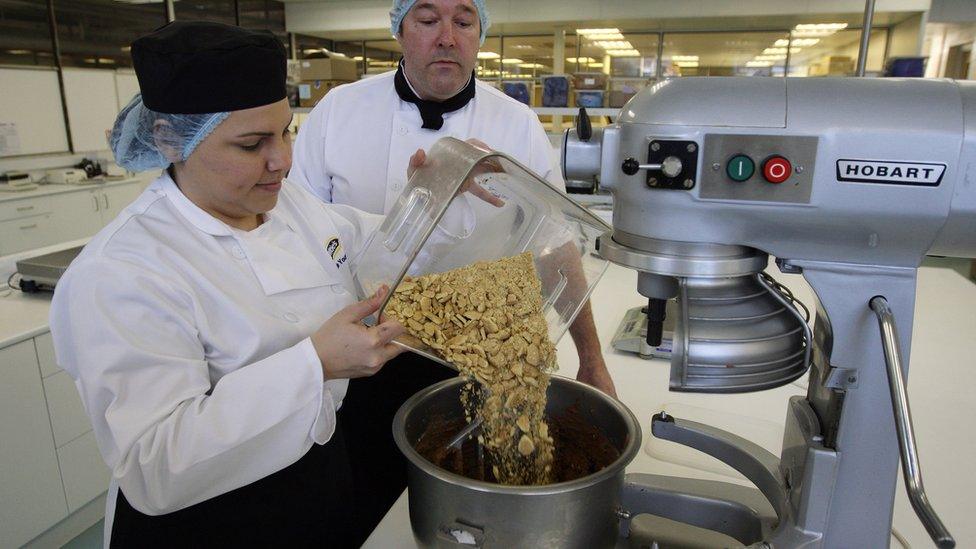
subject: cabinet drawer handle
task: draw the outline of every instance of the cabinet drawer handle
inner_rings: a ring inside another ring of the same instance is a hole
[[[19,227],[20,230],[25,230],[37,228],[38,226],[36,223],[28,225]]]
[[[21,212],[30,211],[32,210],[36,207],[32,205],[33,206],[28,206],[18,207],[17,206],[16,211]]]

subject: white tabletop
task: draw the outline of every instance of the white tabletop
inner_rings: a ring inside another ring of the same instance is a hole
[[[950,269],[920,268],[909,391],[925,485],[934,507],[962,548],[976,544],[976,522],[970,519],[969,498],[976,490],[976,477],[969,468],[976,460],[976,427],[969,419],[976,408],[976,363],[976,286]],[[592,301],[594,317],[619,398],[634,411],[643,429],[643,447],[626,472],[643,472],[748,483],[745,479],[719,461],[691,449],[653,438],[649,429],[651,416],[663,409],[672,411],[675,416],[709,423],[749,439],[779,455],[788,397],[804,393],[805,378],[791,385],[768,391],[735,395],[711,395],[668,392],[669,364],[663,360],[647,360],[610,350],[609,343],[626,310],[646,303],[636,291],[636,272],[612,265],[593,293]],[[406,491],[368,539],[365,547],[390,549],[415,547],[409,521]],[[932,544],[907,501],[899,471],[893,526],[915,547],[928,547]],[[570,338],[566,337],[558,344],[559,374],[574,377],[579,364]],[[812,292],[800,276],[772,273],[810,307],[813,303]]]

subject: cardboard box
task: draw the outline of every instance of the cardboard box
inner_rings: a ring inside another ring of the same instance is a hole
[[[358,79],[358,72],[356,61],[350,58],[339,56],[334,56],[329,58],[313,59],[304,59],[300,61],[300,73],[302,81],[329,80],[354,81]]]
[[[573,80],[574,88],[578,90],[603,90],[606,88],[607,80],[607,74],[596,72],[578,72],[573,75]]]
[[[614,108],[622,108],[630,99],[636,95],[636,92],[632,93],[628,93],[623,91],[611,90],[609,97],[609,107]]]
[[[623,107],[626,102],[646,86],[648,80],[642,79],[622,79],[618,78],[611,82],[611,89],[609,97],[609,107],[616,108]]]
[[[341,80],[316,80],[312,81],[303,81],[298,84],[298,107],[314,107],[329,91],[338,86],[348,82]]]

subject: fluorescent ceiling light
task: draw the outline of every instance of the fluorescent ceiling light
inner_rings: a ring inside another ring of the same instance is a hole
[[[628,41],[594,41],[593,44],[606,50],[617,49],[633,49],[632,44]]]
[[[603,34],[595,34],[585,35],[585,38],[596,41],[623,40],[625,39],[624,35],[620,33],[605,33]]]
[[[671,60],[675,62],[682,61],[698,61],[700,56],[694,55],[672,55]]]
[[[565,60],[571,63],[594,63],[595,59],[588,57],[578,57],[580,58],[573,57],[569,57]]]
[[[845,29],[849,25],[846,23],[829,23],[825,24],[799,24],[794,27],[793,35],[797,37],[803,37],[826,36],[833,34],[838,31]]]
[[[610,50],[606,50],[607,54],[614,57],[640,57],[641,55],[639,51],[635,49],[614,49]]]
[[[589,29],[576,29],[576,33],[580,35],[609,34],[619,34],[620,30],[616,28],[593,28]]]
[[[847,28],[848,24],[846,23],[826,23],[824,24],[799,24],[794,27],[794,30],[802,31],[809,30],[827,30],[838,31]]]
[[[13,49],[11,50],[7,50],[7,53],[17,55],[22,55],[31,53],[31,51],[30,50],[22,49]]]
[[[774,47],[770,48],[766,48],[762,51],[764,55],[785,55],[787,52],[787,48],[777,48]],[[788,49],[790,53],[798,53],[803,48],[793,47]]]
[[[497,59],[501,56],[499,54],[491,51],[480,51],[477,55],[477,59]]]
[[[786,55],[759,55],[754,58],[755,60],[762,61],[777,61],[786,59]]]
[[[792,40],[792,47],[807,47],[812,46],[818,43],[821,39],[813,38],[797,38]],[[777,39],[774,44],[775,47],[785,47],[790,45],[790,40],[786,39]]]
[[[674,64],[682,68],[695,68],[699,66],[699,63],[696,61],[684,61],[680,62],[675,62]]]
[[[588,64],[588,67],[593,68],[601,68],[605,65],[601,62],[594,62]]]
[[[770,67],[773,63],[770,61],[750,61],[746,63],[746,67]]]
[[[501,63],[506,65],[515,64],[515,65],[520,64],[524,62],[522,59],[514,58],[506,58],[501,60]]]
[[[106,64],[114,64],[117,62],[113,59],[109,58],[98,58],[99,63]]]
[[[518,65],[518,67],[523,68],[541,68],[544,66],[543,65],[536,63],[522,63]]]

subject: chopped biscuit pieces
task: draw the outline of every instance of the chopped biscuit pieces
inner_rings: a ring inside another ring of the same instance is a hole
[[[531,254],[527,253],[490,262],[479,262],[448,272],[405,278],[391,296],[385,312],[402,323],[410,335],[419,339],[479,386],[471,386],[463,400],[467,418],[482,417],[482,441],[499,483],[513,485],[547,484],[551,482],[552,442],[544,416],[549,375],[556,367],[555,348],[548,336],[548,327],[543,314],[541,285]]]

